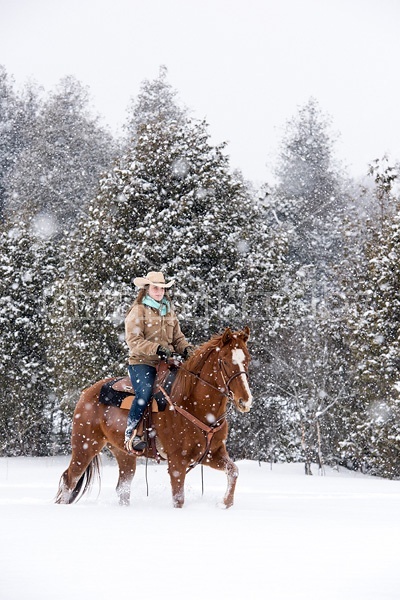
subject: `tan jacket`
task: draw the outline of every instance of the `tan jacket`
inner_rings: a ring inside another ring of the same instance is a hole
[[[125,323],[125,327],[126,341],[129,348],[129,364],[146,364],[152,366],[156,366],[160,359],[156,352],[159,346],[167,347],[172,351],[181,354],[189,344],[181,330],[177,317],[173,309],[165,316],[160,316],[157,309],[141,304],[135,303],[126,318]]]

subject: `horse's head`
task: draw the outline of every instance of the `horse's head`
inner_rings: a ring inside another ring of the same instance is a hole
[[[252,395],[249,387],[248,378],[248,368],[250,360],[250,355],[247,346],[250,331],[247,325],[244,330],[234,332],[229,328],[226,329],[221,338],[221,345],[219,351],[219,358],[221,366],[221,370],[225,381],[226,391],[230,394],[235,405],[238,411],[243,412],[249,412],[252,404]]]

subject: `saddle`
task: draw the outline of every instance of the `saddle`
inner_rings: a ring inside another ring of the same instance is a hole
[[[135,396],[131,383],[130,377],[126,376],[112,379],[104,383],[100,391],[99,402],[109,406],[114,406],[129,411]],[[151,412],[160,412],[165,410],[168,402],[164,394],[164,390],[169,395],[177,373],[177,367],[176,363],[169,364],[162,360],[158,366],[156,379],[153,388],[153,395],[151,405]]]

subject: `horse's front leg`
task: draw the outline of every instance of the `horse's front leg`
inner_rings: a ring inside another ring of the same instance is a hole
[[[168,457],[168,470],[170,478],[171,484],[173,504],[175,508],[182,508],[185,500],[184,493],[184,486],[186,474],[186,463],[182,464],[182,460],[172,458]]]
[[[222,508],[230,508],[234,503],[234,497],[236,485],[239,473],[239,470],[237,466],[225,451],[218,452],[220,453],[214,454],[208,458],[205,464],[215,469],[225,471],[227,478],[227,489],[221,505]]]
[[[227,487],[225,495],[223,501],[226,508],[230,508],[234,502],[234,495],[239,472],[237,465],[228,457],[228,458],[225,464],[225,468],[224,469],[227,476]]]

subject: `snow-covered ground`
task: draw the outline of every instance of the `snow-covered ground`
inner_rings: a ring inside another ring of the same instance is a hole
[[[247,461],[239,462],[240,474],[234,507],[226,511],[216,507],[225,490],[225,475],[204,468],[205,492],[201,496],[201,470],[197,467],[187,478],[185,507],[181,510],[172,508],[168,475],[164,465],[148,464],[149,494],[147,498],[144,464],[140,464],[134,481],[131,507],[119,507],[114,489],[117,477],[117,465],[103,458],[103,480],[100,495],[95,490],[76,505],[62,506],[53,503],[60,475],[68,463],[67,457],[51,458],[0,458],[0,600],[125,600],[129,599],[198,600],[252,599],[289,600],[398,600],[400,596],[400,483],[367,477],[342,470],[338,472],[328,469],[325,476],[305,477],[302,465],[271,465]]]

